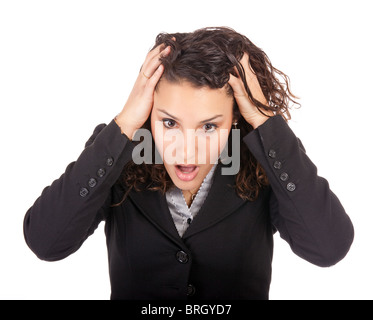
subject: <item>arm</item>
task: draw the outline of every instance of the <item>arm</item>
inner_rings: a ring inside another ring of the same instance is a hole
[[[88,236],[94,232],[98,225],[108,213],[111,202],[111,190],[113,185],[119,177],[125,164],[131,159],[133,149],[135,145],[130,141],[135,131],[141,127],[148,118],[151,112],[155,87],[163,72],[163,66],[159,58],[170,53],[170,47],[163,44],[149,52],[147,56],[128,99],[121,113],[108,126],[102,125],[98,126],[93,135],[88,141],[84,150],[76,162],[72,162],[66,169],[65,173],[49,187],[45,188],[41,195],[27,212],[24,219],[24,234],[26,242],[31,249],[39,258],[51,261],[61,259],[76,251]]]
[[[88,141],[84,150],[76,161],[69,164],[64,174],[43,190],[41,195],[27,212],[24,219],[24,234],[26,242],[30,248],[40,259],[52,261],[64,258],[77,250],[88,236],[92,234],[107,213],[111,202],[111,188],[121,174],[123,167],[131,158],[133,145],[113,120],[109,125],[98,125]]]
[[[353,240],[354,234],[353,226],[339,200],[329,188],[328,181],[317,175],[317,168],[308,157],[300,141],[296,137],[285,121],[281,116],[274,116],[261,125],[243,138],[245,143],[264,169],[268,177],[273,192],[270,203],[272,223],[279,232],[281,237],[287,241],[294,252],[301,257],[314,264],[325,267],[333,265],[343,258],[348,252]]]

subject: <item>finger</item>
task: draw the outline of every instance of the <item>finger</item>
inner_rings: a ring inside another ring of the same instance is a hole
[[[167,56],[171,51],[171,47],[165,45],[167,44],[163,43],[153,50],[156,53],[150,55],[147,58],[142,67],[141,70],[147,69],[149,72],[154,74],[157,71],[161,64],[160,58],[163,57]],[[143,74],[149,81],[152,77],[152,75],[148,75],[143,70]],[[160,77],[160,75],[157,79],[157,75],[155,76],[156,80],[155,82],[157,83]],[[176,42],[176,37],[173,36],[171,39]],[[161,74],[162,72],[163,74],[163,67],[159,70],[162,70]]]
[[[163,43],[162,43],[155,48],[149,52],[148,53],[140,69],[140,72],[144,70],[144,69],[154,57],[160,54],[165,48],[165,44]]]
[[[149,61],[145,62],[141,70],[143,75],[146,80],[149,80],[157,69],[161,64],[161,62],[160,58],[169,54],[171,49],[170,46],[167,47],[156,55]]]
[[[254,98],[263,104],[267,104],[267,101],[264,95],[257,77],[251,66],[249,59],[249,56],[246,52],[243,57],[240,61],[244,68],[246,79],[247,84]]]
[[[164,56],[166,53],[166,55],[170,52],[167,52],[167,50],[169,50],[166,45],[166,43],[162,43],[149,52],[141,68],[142,69],[151,61],[156,57]],[[173,36],[171,39],[174,41],[176,41],[176,37]],[[165,50],[166,49],[166,52]]]
[[[159,45],[148,53],[145,61],[150,60],[152,59],[165,49],[166,46],[165,43],[163,43]]]
[[[255,75],[255,73],[251,66],[249,62],[249,55],[245,52],[240,62],[244,68],[247,77],[247,74]]]
[[[162,43],[148,53],[147,58],[150,58],[147,60],[151,60],[152,59],[160,53],[166,48],[166,43]],[[170,38],[174,41],[176,41],[176,38],[174,37]]]
[[[232,75],[239,79],[241,79],[240,75],[238,71],[238,69],[235,65],[234,68],[233,68],[235,72],[235,75],[231,73]]]
[[[147,82],[145,86],[144,94],[149,96],[153,95],[155,87],[160,79],[162,75],[164,70],[164,67],[161,63]]]
[[[163,55],[164,50],[168,48],[167,47],[165,43],[163,43],[161,44],[151,51],[149,52],[145,60],[143,65],[147,65],[148,64],[153,60],[156,58],[161,56],[162,55]]]
[[[228,81],[229,85],[231,85],[232,88],[234,92],[235,97],[243,96],[247,96],[247,93],[243,83],[241,79],[237,77],[236,77],[232,74],[230,74],[230,77]]]

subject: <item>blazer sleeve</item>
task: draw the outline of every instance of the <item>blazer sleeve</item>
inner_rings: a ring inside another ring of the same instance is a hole
[[[317,175],[317,169],[306,154],[305,150],[301,142],[294,134],[286,122],[279,114],[270,118],[262,125],[245,136],[243,140],[251,152],[263,167],[269,180],[271,189],[270,210],[272,224],[279,232],[281,237],[287,241],[295,254],[316,265],[324,267],[334,265],[344,257],[349,250],[354,238],[354,231],[352,223],[336,195],[330,189],[327,180]]]
[[[87,237],[91,235],[108,213],[111,202],[111,188],[120,176],[124,166],[131,158],[134,145],[120,130],[113,119],[108,125],[102,124],[96,127],[93,134],[87,142],[85,148],[76,161],[69,164],[63,174],[49,186],[44,189],[39,197],[27,212],[24,218],[24,235],[26,243],[30,248],[40,259],[50,261],[62,259],[74,252],[80,247]]]

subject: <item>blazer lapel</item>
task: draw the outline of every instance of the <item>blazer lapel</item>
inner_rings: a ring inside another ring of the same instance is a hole
[[[138,192],[131,190],[128,195],[133,201],[139,209],[143,215],[145,215],[151,223],[152,223],[163,233],[174,241],[178,243],[179,245],[183,243],[178,233],[169,210],[167,202],[165,195],[162,195],[161,191],[153,191],[147,190]]]
[[[221,168],[225,165],[218,163],[215,171],[211,188],[200,210],[187,230],[181,239],[180,238],[169,210],[166,198],[160,191],[154,191],[146,190],[141,192],[131,191],[128,196],[132,199],[143,214],[159,229],[170,238],[180,245],[184,242],[181,240],[187,238],[211,226],[224,218],[246,202],[237,195],[234,188],[235,180],[236,175],[221,175]]]

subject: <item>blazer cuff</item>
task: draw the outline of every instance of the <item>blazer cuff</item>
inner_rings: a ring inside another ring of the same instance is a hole
[[[305,149],[300,141],[295,135],[284,119],[279,114],[270,118],[263,124],[245,136],[243,140],[251,152],[265,170],[269,179],[272,184],[275,182],[273,177],[289,195],[296,190],[299,182],[299,177],[304,175],[304,171],[300,172],[303,168],[298,166],[290,165],[294,157],[303,158],[298,153],[305,153]]]
[[[92,136],[87,142],[84,150],[75,164],[74,169],[75,172],[72,176],[77,178],[76,186],[79,190],[75,191],[83,198],[91,198],[88,196],[96,191],[109,188],[114,184],[120,175],[125,164],[131,160],[134,143],[128,139],[126,135],[121,133],[121,130],[113,119],[108,125],[102,124],[97,126]],[[83,194],[87,193],[87,197]]]

